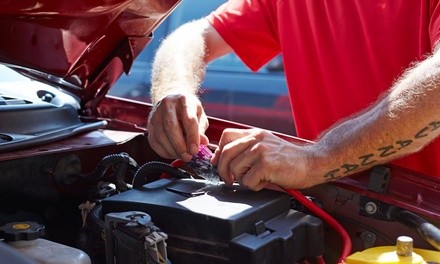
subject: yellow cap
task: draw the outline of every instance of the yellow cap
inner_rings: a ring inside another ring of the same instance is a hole
[[[345,261],[346,264],[378,264],[376,263],[385,264],[403,264],[401,263],[410,264],[426,264],[424,258],[420,255],[414,252],[409,256],[399,256],[396,251],[396,246],[383,246],[381,247],[376,247],[372,248],[359,252],[357,252],[349,256]]]
[[[401,236],[397,238],[396,248],[396,252],[398,256],[403,256],[401,257],[410,256],[413,254],[413,240],[411,237],[405,236]]]
[[[429,250],[413,248],[413,238],[406,236],[401,236],[397,238],[396,246],[385,246],[370,248],[363,251],[354,253],[347,258],[344,263],[347,264],[403,264],[401,263],[410,264],[425,264],[428,262],[440,263],[440,252]]]

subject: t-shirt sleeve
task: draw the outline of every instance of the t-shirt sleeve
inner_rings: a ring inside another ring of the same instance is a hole
[[[240,58],[251,70],[256,71],[280,52],[280,47],[278,37],[275,1],[269,0],[230,0],[208,15],[207,19],[216,30]]]
[[[433,0],[430,7],[431,11],[431,15],[429,28],[429,32],[430,36],[431,46],[434,49],[437,45],[439,49],[440,45],[440,42],[439,44],[440,38],[440,4],[438,0]]]

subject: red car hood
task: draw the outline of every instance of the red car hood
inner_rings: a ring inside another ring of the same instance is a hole
[[[50,0],[34,1],[29,0],[17,1],[6,0],[0,3],[0,61],[20,72],[48,83],[54,84],[80,97],[83,107],[93,109],[123,72],[128,73],[134,59],[151,39],[153,31],[160,23],[176,6],[180,0],[85,0],[69,1],[65,0],[55,1]]]

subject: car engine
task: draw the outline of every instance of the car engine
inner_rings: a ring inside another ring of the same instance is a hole
[[[148,144],[147,131],[136,125],[146,121],[128,122],[140,114],[148,113],[150,105],[106,96],[98,111],[104,118],[77,117],[78,106],[60,91],[32,83],[26,83],[32,92],[25,96],[13,92],[15,88],[1,91],[4,104],[0,106],[0,114],[10,120],[1,124],[0,151],[0,238],[0,255],[10,263],[125,263],[299,263],[381,263],[368,261],[379,254],[391,260],[400,259],[406,255],[430,263],[440,263],[439,248],[439,222],[438,191],[440,184],[438,179],[424,178],[392,166],[381,166],[343,181],[325,184],[301,191],[272,189],[253,192],[237,184],[228,186],[220,181],[206,155],[215,147],[214,142],[188,163],[160,158]],[[222,129],[239,125],[212,118],[210,122],[209,139],[218,140]],[[424,263],[420,262],[385,262],[390,263]]]

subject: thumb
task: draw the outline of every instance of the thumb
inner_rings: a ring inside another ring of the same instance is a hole
[[[209,144],[209,140],[207,136],[203,133],[201,133],[200,136],[200,143],[201,145],[205,145],[207,146]]]

